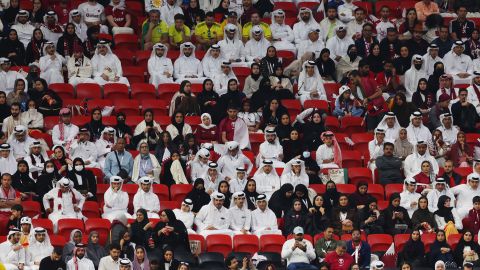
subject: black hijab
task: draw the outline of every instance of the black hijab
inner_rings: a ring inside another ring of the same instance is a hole
[[[16,190],[20,192],[35,192],[35,185],[36,185],[34,180],[30,178],[29,173],[29,167],[28,163],[24,160],[20,160],[17,164],[17,170],[12,176],[12,187]],[[21,165],[21,164],[26,166],[27,170],[23,173],[18,170],[19,165]]]
[[[256,81],[262,76],[261,72],[257,73],[259,74],[255,74],[252,72],[251,71],[250,75],[252,79]],[[260,65],[257,63],[252,63],[251,65],[251,69],[252,71],[254,66],[255,66],[259,68],[260,70]]]
[[[438,210],[434,212],[434,214],[444,218],[444,219],[446,223],[450,221],[454,222],[454,218],[452,212],[453,207],[445,207],[444,205],[447,200],[450,200],[450,197],[446,195],[443,195],[439,197],[437,204]]]
[[[281,186],[279,190],[275,191],[272,195],[268,203],[268,207],[274,212],[278,219],[282,217],[282,213],[284,213],[289,210],[290,206],[292,205],[293,199],[293,194],[294,188],[292,184],[288,183],[286,183]],[[288,192],[292,192],[292,196],[291,196],[287,198],[286,193]]]
[[[248,191],[248,185],[250,182],[254,182],[256,186],[256,181],[252,179],[249,179],[246,184],[243,192],[245,193],[248,206],[248,209],[253,211],[254,210],[256,209],[256,199],[259,194],[256,190],[253,192]]]
[[[330,76],[333,79],[337,78],[335,76],[336,69],[335,64],[331,58],[329,56],[326,61],[322,59],[322,55],[329,53],[330,55],[330,50],[326,48],[325,48],[321,50],[320,55],[315,61],[317,68],[321,76],[324,77]]]
[[[329,188],[331,189],[326,188],[323,198],[324,198],[324,207],[328,210],[330,211],[334,206],[338,205],[338,201],[340,196],[340,194],[337,190],[335,182],[334,182],[330,180],[324,185],[327,187],[328,187],[329,184],[333,184],[334,186],[334,188]]]
[[[439,87],[439,83],[440,77],[444,74],[445,74],[444,68],[445,67],[441,68],[438,66],[443,66],[443,63],[441,62],[436,62],[434,65],[434,69],[433,74],[429,76],[427,85],[428,85],[427,89],[434,92],[435,93],[432,93],[436,95],[436,91],[441,87]]]
[[[10,29],[8,32],[7,36],[2,40],[1,44],[2,48],[1,53],[2,57],[4,57],[8,58],[11,62],[12,66],[24,66],[25,64],[25,48],[23,44],[19,39],[17,31],[14,29]],[[16,34],[16,38],[12,41],[9,36],[12,32]],[[10,56],[7,55],[11,53],[15,53],[17,55],[8,57]]]
[[[194,181],[193,188],[187,195],[186,198],[187,198],[191,199],[193,203],[192,212],[197,213],[203,206],[208,204],[210,201],[210,196],[205,192],[204,181],[202,178],[198,178]],[[200,189],[197,188],[200,184],[204,186]]]
[[[102,112],[100,108],[93,108],[91,112],[91,118],[90,122],[86,125],[86,127],[89,131],[91,136],[90,137],[90,141],[94,141],[98,140],[101,136],[103,129],[104,131],[105,126],[102,121]],[[93,115],[96,111],[100,113],[100,119],[98,120],[94,120]]]

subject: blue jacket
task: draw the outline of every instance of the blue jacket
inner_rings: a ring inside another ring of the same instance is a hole
[[[359,264],[361,268],[369,267],[370,266],[371,256],[371,249],[369,245],[366,241],[361,241],[361,248],[360,248],[358,264]],[[353,255],[354,251],[355,253],[355,249],[353,246],[352,240],[348,241],[347,240],[346,246],[347,244],[347,253],[351,255],[354,259],[355,261],[355,257]]]

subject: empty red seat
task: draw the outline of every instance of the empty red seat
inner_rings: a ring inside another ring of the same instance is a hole
[[[58,235],[59,235],[63,236],[66,241],[69,241],[71,231],[75,229],[80,229],[83,233],[84,229],[84,224],[83,220],[79,219],[75,219],[67,218],[65,219],[60,219],[58,222]]]
[[[63,99],[68,98],[73,99],[75,95],[74,94],[74,89],[72,85],[67,83],[53,83],[49,85],[49,89],[53,90],[59,97]]]
[[[341,123],[341,127],[344,132],[348,134],[359,133],[365,132],[364,122],[364,118],[360,117],[351,116],[347,116],[342,118]]]
[[[262,235],[260,238],[260,252],[272,252],[281,253],[282,248],[285,241],[286,241],[284,236],[280,235],[273,235],[269,234],[271,235]]]
[[[124,114],[129,116],[134,115],[139,115],[140,111],[139,106],[140,108],[140,104],[139,100],[135,99],[116,99],[114,103],[115,108],[114,108],[117,113],[119,112],[123,112]]]
[[[145,110],[149,109],[153,111],[154,115],[168,115],[168,112],[169,102],[165,100],[153,99],[144,99],[139,102],[141,102],[142,112],[146,111]]]
[[[397,253],[403,250],[403,248],[405,244],[409,239],[410,238],[410,234],[396,234],[398,235],[394,235],[395,250]]]
[[[125,66],[129,66],[134,65],[135,55],[133,51],[123,48],[119,48],[121,49],[114,49],[113,52],[118,57],[121,62],[122,67]]]
[[[52,245],[52,246],[56,247],[63,248],[64,246],[69,240],[66,240],[63,236],[54,234],[49,234],[50,241]]]
[[[393,242],[393,239],[391,235],[387,234],[372,234],[367,237],[367,239],[369,244],[371,248],[371,252],[385,252],[390,247]]]
[[[85,201],[84,206],[83,204],[82,212],[84,216],[90,219],[91,218],[100,218],[99,205],[96,201]]]
[[[326,187],[324,184],[310,184],[309,187],[310,188],[314,190],[319,194],[321,194],[325,193]]]
[[[355,167],[353,168],[348,168],[348,171],[349,183],[355,185],[360,182],[374,183],[373,182],[372,173],[370,169],[362,167]]]
[[[25,217],[26,216],[33,218],[41,214],[41,206],[39,202],[37,201],[23,201],[22,204]]]
[[[436,234],[434,233],[424,233],[421,237],[421,239],[424,245],[426,253],[430,251],[430,246],[435,242],[436,238]]]
[[[171,186],[170,187],[170,196],[172,201],[183,201],[183,200],[186,196],[192,189],[193,188],[191,184],[175,184]]]
[[[255,235],[235,235],[233,238],[233,248],[234,252],[246,252],[251,254],[255,254],[259,249],[259,240],[257,236]]]
[[[346,150],[342,149],[342,167],[347,168],[358,167],[362,167],[363,164],[361,154],[359,151],[355,150]],[[336,136],[337,140],[338,140],[337,134]]]
[[[378,201],[383,200],[384,200],[384,190],[383,185],[379,184],[369,184],[368,187],[367,194],[369,194],[376,198]]]
[[[162,100],[167,100],[169,103],[175,93],[179,91],[180,85],[176,83],[163,83],[158,85],[158,93],[159,97],[158,98]]]
[[[37,227],[41,227],[47,230],[47,232],[49,235],[53,234],[53,224],[51,220],[47,218],[40,218],[38,219],[32,219],[32,225],[34,228]]]
[[[113,104],[112,100],[106,99],[92,99],[87,101],[87,108],[88,112],[92,112],[93,109],[98,108],[102,109],[107,106],[113,106]]]
[[[218,235],[209,235],[206,237],[207,251],[208,252],[217,252],[222,253],[225,258],[232,250],[232,240],[230,236],[228,235],[216,234]]]
[[[283,67],[286,67],[295,60],[295,53],[291,51],[285,50],[278,50],[277,53],[277,57],[281,59]]]
[[[158,196],[160,201],[168,201],[169,199],[169,191],[168,186],[167,186],[163,184],[154,184],[152,185],[153,189],[153,192]]]
[[[249,133],[249,137],[251,145],[251,149],[253,151],[251,152],[258,153],[259,149],[259,145],[265,141],[265,135],[260,133]]]
[[[311,1],[313,2],[302,2],[298,3],[297,8],[299,9],[303,7],[305,7],[311,9],[312,11],[317,10],[318,6],[319,6],[319,2],[315,2]]]
[[[354,143],[354,144],[353,148],[363,154],[365,160],[367,160],[366,157],[369,156],[368,144],[372,139],[373,141],[374,135],[371,133],[349,133],[347,134],[351,134],[351,138]],[[343,124],[343,119],[342,122]]]
[[[250,75],[251,71],[251,69],[247,67],[232,67],[232,70],[236,76],[238,80],[240,85],[243,86],[246,78]]]
[[[387,209],[389,205],[389,201],[385,201],[381,200],[382,201],[377,201],[377,207],[379,211],[382,211],[386,209],[386,207]]]
[[[142,67],[146,69],[144,70],[148,70],[148,61],[150,57],[152,52],[150,50],[148,51],[137,51],[136,54],[135,59],[136,57],[136,63],[137,65]]]
[[[129,93],[128,86],[124,84],[116,83],[108,83],[103,86],[104,99],[105,98],[106,99],[113,100],[111,101],[118,99],[128,99],[129,97]]]
[[[90,116],[79,115],[77,116],[72,117],[72,123],[78,126],[79,127],[81,127],[85,125],[89,122],[90,122],[91,118]]]
[[[296,99],[283,99],[281,102],[282,105],[286,108],[287,108],[289,114],[292,119],[293,119],[302,111],[302,107],[300,101]]]
[[[356,188],[354,185],[350,184],[336,184],[337,191],[341,193],[347,194],[351,194],[355,192]]]
[[[335,133],[339,132],[340,130],[340,124],[339,119],[333,116],[327,116],[325,119],[325,125],[326,129]]]
[[[389,200],[390,196],[394,193],[401,193],[403,190],[403,184],[388,184],[386,185],[385,186],[386,200]]]
[[[100,245],[105,245],[106,242],[110,231],[111,225],[110,221],[108,219],[96,218],[90,218],[85,221],[85,231],[87,235],[94,231],[98,232],[99,236],[99,241]]]
[[[327,100],[330,101],[335,101],[335,98],[333,98],[334,93],[336,95],[340,94],[339,93],[339,89],[341,86],[341,84],[337,83],[324,83],[324,88],[327,96]]]
[[[95,83],[81,83],[76,86],[76,98],[83,99],[101,99],[102,97],[102,93],[101,89],[99,85]]]
[[[313,108],[314,108],[325,111],[326,113],[330,113],[329,104],[327,101],[323,100],[306,100],[304,104],[304,109]]]
[[[116,49],[124,49],[129,50],[136,51],[138,47],[138,39],[137,35],[133,34],[116,34],[118,35],[114,35],[113,39],[114,39]]]
[[[162,211],[166,209],[170,209],[171,210],[175,209],[179,209],[181,205],[181,203],[176,201],[160,201],[160,211]]]
[[[373,14],[373,7],[371,2],[364,2],[356,1],[358,2],[354,2],[353,4],[364,9],[366,12],[366,14]]]
[[[144,120],[144,118],[143,116],[135,115],[128,115],[125,120],[127,125],[131,127],[132,127],[133,130],[137,125],[138,124]]]
[[[293,2],[275,2],[274,6],[274,10],[278,9],[282,9],[285,13],[286,14],[285,17],[296,17],[297,15],[297,8]]]
[[[463,235],[459,233],[460,234],[450,234],[447,239],[447,242],[454,251],[455,249]]]
[[[124,67],[123,68],[123,76],[127,77],[130,84],[137,83],[144,83],[145,81],[145,70],[143,67],[135,66],[126,66]]]
[[[472,173],[472,167],[456,167],[458,168],[454,168],[454,172],[455,172],[463,177],[461,178],[465,180],[466,180],[467,176]]]
[[[140,100],[145,99],[155,99],[156,97],[156,90],[154,85],[146,83],[132,83],[131,86],[131,91],[132,99],[136,99]]]
[[[189,241],[192,242],[197,242],[197,243],[199,247],[199,251],[201,252],[205,252],[206,250],[206,245],[205,240],[203,236],[198,234],[189,234]]]

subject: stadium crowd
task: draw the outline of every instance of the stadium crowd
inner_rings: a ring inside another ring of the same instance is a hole
[[[314,269],[346,270],[351,269],[471,269],[480,265],[480,115],[480,31],[474,22],[480,22],[479,0],[438,0],[369,2],[349,0],[298,1],[244,0],[144,0],[87,0],[0,0],[0,125],[0,238],[0,269],[15,270],[185,270],[218,266],[232,270],[285,268],[289,270]],[[247,255],[233,252],[240,238],[258,248]],[[274,254],[261,252],[269,240],[281,245]],[[228,246],[218,260],[212,252],[215,243]],[[87,229],[89,224],[107,223],[106,231]],[[384,249],[373,246],[383,239]],[[120,101],[135,105],[123,108]],[[184,191],[174,198],[176,189]]]

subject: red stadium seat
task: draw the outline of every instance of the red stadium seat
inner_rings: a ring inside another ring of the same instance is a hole
[[[350,184],[357,185],[358,182],[364,181],[368,183],[373,183],[372,173],[370,169],[362,167],[355,167],[353,168],[348,168],[348,172],[349,182]]]
[[[73,99],[75,95],[74,94],[74,89],[72,85],[67,83],[53,83],[49,85],[49,89],[53,90],[62,100],[66,98]]]
[[[304,234],[304,239],[310,242],[310,244],[311,242],[313,246],[314,242],[314,241],[312,236],[308,234]],[[286,239],[287,240],[293,239],[294,237],[294,235],[293,234],[289,234]]]
[[[355,192],[356,191],[356,187],[354,185],[350,184],[336,184],[337,190],[338,192],[346,194],[351,194]]]
[[[196,49],[198,50],[195,50],[195,56],[198,60],[202,61],[202,60],[206,53],[206,51],[200,50]]]
[[[139,100],[135,99],[116,99],[114,103],[115,108],[114,108],[116,113],[121,112],[128,116],[135,115],[139,115],[140,111],[140,104]]]
[[[339,132],[340,130],[340,123],[338,119],[338,118],[331,116],[327,116],[325,119],[325,125],[326,129],[335,133]]]
[[[95,175],[97,183],[103,183],[103,180],[104,176],[102,170],[98,168],[85,168],[90,171]],[[105,121],[104,122],[105,124]]]
[[[258,252],[259,248],[259,240],[257,236],[255,235],[235,235],[233,238],[233,251],[236,252],[246,252],[252,254],[252,255]]]
[[[460,240],[463,236],[463,235],[459,233],[460,234],[450,234],[447,239],[447,242],[454,251],[456,247]]]
[[[80,127],[86,125],[89,121],[90,123],[91,118],[90,116],[78,115],[80,116],[76,116],[72,117],[72,123]]]
[[[162,211],[166,209],[171,209],[169,210],[178,209],[181,207],[181,203],[176,201],[160,201],[160,211]]]
[[[148,61],[150,57],[152,52],[150,51],[137,51],[136,54],[135,59],[136,57],[136,63],[137,65],[142,67],[146,69],[144,70],[148,70]]]
[[[274,6],[274,10],[278,9],[282,9],[285,13],[285,17],[296,17],[297,15],[297,8],[293,2],[275,2]]]
[[[385,252],[390,247],[393,242],[393,239],[391,235],[387,234],[370,234],[367,238],[369,244],[371,248],[371,252]]]
[[[133,66],[126,66],[124,67],[123,68],[123,76],[127,77],[130,84],[137,83],[144,83],[145,81],[145,70],[143,67]]]
[[[95,83],[81,83],[76,86],[76,98],[81,99],[101,99],[102,97],[102,93],[101,89],[99,85]]]
[[[134,195],[137,191],[139,187],[138,186],[137,184],[126,184],[122,185],[122,190],[126,192],[130,195]]]
[[[38,219],[32,219],[32,225],[34,228],[37,227],[41,227],[47,230],[47,232],[49,235],[53,234],[53,224],[51,220],[47,218],[40,218]]]
[[[44,117],[44,126],[45,130],[52,130],[54,126],[58,124],[59,122],[59,117],[57,116],[48,116]]]
[[[145,83],[132,83],[131,86],[131,93],[132,99],[136,99],[140,100],[147,99],[155,99],[157,95],[156,92],[155,86],[151,84]]]
[[[378,201],[377,203],[377,207],[379,211],[382,211],[386,209],[386,207],[387,209],[389,205],[389,201],[385,201],[381,200],[383,201]]]
[[[168,50],[167,54],[167,58],[169,58],[173,61],[171,62],[175,62],[175,60],[179,57],[180,53],[180,51],[178,50]]]
[[[278,50],[277,53],[277,57],[281,59],[283,67],[286,67],[295,60],[295,53],[291,52],[293,51],[282,50]]]
[[[385,186],[386,200],[388,201],[390,197],[393,193],[399,193],[403,192],[403,184],[388,184],[386,185]]]
[[[472,167],[457,167],[459,168],[454,168],[454,172],[455,172],[463,177],[461,178],[465,180],[466,180],[467,176],[472,173]]]
[[[152,186],[153,188],[153,192],[158,196],[160,201],[168,201],[169,199],[169,191],[168,186],[167,186],[163,184],[154,184]]]
[[[23,201],[22,204],[25,217],[26,216],[31,217],[29,218],[34,218],[40,215],[41,213],[41,206],[39,202],[37,201]]]
[[[102,109],[107,106],[113,106],[113,104],[112,100],[106,99],[92,99],[87,101],[87,108],[88,112],[92,112],[93,109],[98,108]]]
[[[128,7],[129,12],[133,13],[131,14],[134,15],[135,15],[135,17],[143,15],[143,6],[141,2],[135,1],[127,1],[125,2],[127,9]]]
[[[473,149],[475,145],[479,142],[480,138],[480,133],[467,133],[466,136],[466,140],[470,147]]]
[[[378,201],[383,200],[384,200],[384,190],[383,185],[379,184],[369,184],[368,187],[367,194],[369,194],[376,198]]]
[[[105,40],[111,42],[113,41],[113,36],[109,34],[104,33],[100,33],[98,36],[98,39],[101,40]]]
[[[285,237],[281,235],[262,235],[260,238],[260,252],[273,252],[280,253],[282,249],[283,245],[285,241]]]
[[[99,236],[99,241],[100,245],[105,245],[106,242],[110,232],[111,224],[109,220],[108,219],[94,218],[90,218],[85,221],[85,231],[87,235],[94,231],[98,232]]]
[[[58,222],[58,235],[59,235],[63,236],[66,241],[69,241],[71,231],[75,229],[80,229],[83,233],[84,229],[84,224],[83,220],[79,219],[76,219],[66,218],[64,219],[60,219]]]
[[[200,248],[201,252],[205,252],[206,250],[206,242],[203,236],[198,234],[189,234],[189,242],[196,241],[200,244]]]
[[[322,232],[317,234],[316,234],[313,239],[314,243],[313,242],[314,246],[316,242],[320,239],[324,237],[324,233]],[[333,234],[332,238],[338,241],[339,239],[340,241],[340,237],[337,235]]]
[[[255,154],[251,151],[247,150],[243,150],[242,152],[254,165],[255,161]]]
[[[144,120],[143,116],[140,116],[136,115],[134,116],[130,116],[126,117],[126,125],[130,126],[133,130],[135,128],[137,124]]]
[[[392,19],[397,18],[399,14],[399,2],[395,0],[383,0],[375,3],[375,11],[376,11],[375,15],[379,18],[379,13],[382,7],[385,6],[389,7],[390,9],[390,17],[388,18]]]
[[[434,233],[426,233],[421,236],[421,239],[424,245],[426,253],[430,251],[430,246],[435,242],[436,238],[436,234]]]
[[[403,250],[403,248],[405,244],[409,239],[410,238],[410,234],[396,234],[395,236],[394,234],[395,252],[397,253]]]
[[[292,29],[294,25],[297,21],[297,18],[295,17],[289,17],[285,18],[285,24],[291,27]]]
[[[116,34],[118,35],[114,35],[113,39],[114,39],[116,49],[124,49],[128,50],[135,51],[138,49],[138,44],[139,44],[137,35],[133,34]]]
[[[63,236],[54,234],[49,234],[50,241],[52,245],[52,246],[56,247],[63,248],[65,244],[70,240],[68,239],[67,241]]]
[[[265,135],[260,133],[249,133],[249,137],[251,145],[251,149],[253,151],[251,152],[258,153],[259,149],[259,145],[265,141]]]
[[[319,194],[324,194],[326,189],[326,186],[323,184],[310,184],[309,187],[310,188],[312,189]]]
[[[300,101],[296,99],[283,99],[281,102],[282,105],[286,108],[287,108],[289,114],[292,120],[293,119],[294,119],[297,115],[301,113],[302,109],[302,107]]]
[[[154,99],[156,100],[150,99],[144,99],[140,101],[141,103],[143,113],[146,109],[150,109],[153,110],[154,115],[168,115],[168,112],[169,102],[170,101]]]
[[[232,70],[236,76],[239,82],[241,90],[242,90],[245,83],[245,79],[250,75],[251,71],[251,69],[247,67],[232,67]]]
[[[316,11],[317,10],[319,6],[319,2],[300,2],[299,4],[298,2],[297,8],[300,9],[303,7],[305,7],[311,9],[312,11]]]
[[[154,116],[154,120],[163,128],[161,129],[166,129],[167,126],[171,124],[171,117],[167,116]]]
[[[135,56],[134,52],[128,49],[122,48],[118,49],[114,49],[113,52],[118,57],[121,62],[122,67],[125,66],[130,66],[135,65],[134,59],[135,61]]]
[[[330,114],[330,111],[328,102],[324,100],[306,100],[304,104],[304,109],[313,108],[314,108],[325,111],[328,114]]]
[[[217,252],[222,253],[225,258],[232,250],[232,240],[230,236],[228,235],[216,234],[218,235],[209,235],[206,237],[207,251],[208,252]]]
[[[335,101],[335,98],[333,98],[333,94],[338,95],[339,93],[339,89],[341,86],[341,84],[337,83],[324,83],[324,87],[326,92],[328,102],[329,101]]]
[[[85,201],[84,206],[83,204],[82,212],[84,216],[90,219],[91,218],[100,218],[99,205],[96,201]]]
[[[201,83],[192,83],[191,86],[191,92],[197,95],[201,92],[203,91],[203,84]]]
[[[30,134],[30,138],[31,137],[38,140],[43,139],[47,144],[50,148],[53,147],[53,143],[51,134],[39,132],[33,132],[33,130]]]
[[[360,117],[348,116],[341,118],[341,127],[345,133],[349,134],[366,132],[365,131],[364,122],[364,118]]]
[[[170,186],[170,197],[172,201],[179,201],[181,202],[192,189],[194,187],[190,184],[172,184],[174,185]]]
[[[372,140],[373,140],[374,136],[372,133],[349,133],[347,134],[351,134],[351,138],[354,143],[354,144],[353,148],[358,151],[364,156],[364,160],[368,160],[367,157],[369,157],[368,143]]]
[[[362,167],[362,159],[361,154],[359,151],[355,150],[343,150],[343,147],[342,150],[342,167],[347,168],[358,167]],[[336,134],[336,138],[337,136],[339,134]]]
[[[175,83],[164,83],[158,85],[158,93],[159,97],[158,98],[162,100],[167,100],[169,103],[175,93],[179,90],[180,86],[179,84]]]
[[[359,1],[352,3],[358,7],[362,7],[364,10],[365,8],[366,14],[373,14],[373,7],[371,2],[362,2]]]
[[[128,86],[124,84],[116,83],[108,83],[103,86],[104,99],[105,98],[106,99],[113,100],[111,101],[118,99],[127,99],[130,97],[129,94]]]
[[[80,105],[78,106],[83,106],[85,102],[81,99],[70,99],[64,98],[66,99],[62,99],[63,103],[63,107],[75,106]]]

